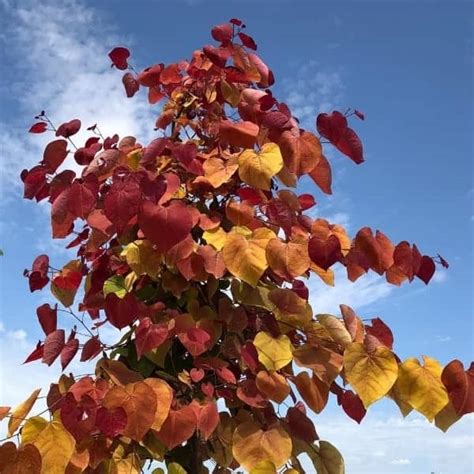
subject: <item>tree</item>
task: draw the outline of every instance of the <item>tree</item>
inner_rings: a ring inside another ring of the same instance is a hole
[[[239,468],[253,473],[304,472],[296,456],[307,452],[318,473],[342,473],[345,465],[339,451],[327,441],[319,439],[309,412],[321,413],[331,395],[350,417],[360,424],[369,406],[385,396],[393,399],[404,416],[415,409],[444,431],[461,417],[474,410],[473,365],[467,370],[455,359],[443,369],[434,358],[400,360],[393,352],[393,333],[381,319],[363,320],[348,306],[340,305],[341,316],[313,313],[305,280],[312,274],[333,286],[333,265],[344,265],[352,282],[372,270],[396,286],[418,279],[428,284],[435,271],[435,263],[448,267],[444,258],[425,255],[406,241],[395,244],[384,234],[364,226],[352,239],[342,226],[304,214],[316,204],[312,195],[292,192],[301,177],[308,175],[323,193],[331,194],[331,168],[322,147],[331,144],[358,165],[364,161],[362,144],[347,119],[365,119],[358,110],[320,114],[315,122],[318,135],[302,129],[288,107],[272,96],[273,73],[255,52],[257,46],[237,18],[211,29],[216,45],[194,51],[191,60],[165,65],[159,63],[138,72],[129,64],[130,51],[120,46],[109,53],[114,67],[125,72],[122,79],[128,98],[145,87],[150,104],[164,104],[156,121],[157,137],[144,147],[133,137],[103,137],[97,125],[87,128],[91,136],[78,148],[72,138],[81,128],[80,120],[74,119],[56,128],[44,111],[38,115],[30,133],[54,132],[56,138],[46,146],[41,163],[22,173],[25,198],[51,202],[52,238],[72,238],[66,248],[77,248],[77,257],[56,271],[45,254],[38,256],[26,274],[32,292],[48,286],[61,307],[42,304],[36,312],[45,336],[24,362],[39,360],[49,365],[59,359],[63,372],[79,352],[81,361],[97,360],[94,375],[74,377],[65,373],[50,388],[46,398],[50,419],[29,415],[41,390],[36,390],[18,408],[0,407],[0,419],[8,417],[9,438],[19,435],[20,445],[7,440],[0,448],[0,471],[7,473],[138,473],[149,460],[165,460],[169,473],[206,472],[224,473]],[[117,328],[117,340],[108,344],[99,333],[105,324]],[[74,325],[66,338],[63,317],[71,318]],[[66,169],[72,155],[76,170]],[[78,293],[82,299],[74,310]]]

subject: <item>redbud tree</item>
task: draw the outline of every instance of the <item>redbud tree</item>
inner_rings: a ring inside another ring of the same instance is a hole
[[[352,283],[371,270],[395,285],[418,280],[428,285],[437,264],[448,267],[443,257],[425,255],[409,241],[394,243],[383,232],[364,227],[351,237],[342,226],[305,213],[317,204],[311,194],[298,194],[298,181],[307,174],[322,193],[331,194],[331,166],[323,150],[331,145],[356,164],[364,163],[363,146],[351,123],[365,119],[359,110],[331,111],[317,115],[314,130],[303,130],[287,105],[273,95],[274,74],[256,53],[257,46],[239,19],[212,28],[214,43],[193,52],[190,59],[170,64],[157,63],[138,72],[130,63],[130,51],[119,46],[109,53],[112,65],[121,72],[125,93],[130,98],[143,89],[157,111],[156,138],[144,145],[137,136],[103,136],[96,125],[88,128],[89,138],[81,145],[73,137],[82,127],[78,118],[58,126],[42,111],[29,132],[54,134],[38,165],[21,173],[25,199],[50,202],[52,238],[67,239],[66,248],[76,250],[76,257],[64,265],[52,266],[47,255],[38,256],[26,274],[31,292],[48,287],[57,303],[39,305],[37,314],[44,336],[25,361],[59,362],[63,373],[45,394],[47,408],[40,416],[30,414],[41,390],[36,390],[16,408],[0,407],[0,418],[8,418],[8,437],[0,448],[1,473],[140,473],[155,460],[162,461],[170,473],[303,473],[301,454],[308,455],[317,473],[344,473],[344,460],[335,446],[319,437],[314,423],[332,397],[348,416],[360,424],[371,404],[386,396],[398,405],[403,416],[415,409],[443,431],[474,408],[473,366],[468,370],[456,359],[443,368],[434,358],[400,360],[393,351],[393,333],[381,319],[362,319],[348,306],[341,304],[338,314],[320,314],[309,305],[309,276],[334,286],[334,265],[342,265]],[[65,370],[75,357],[96,363],[92,374],[75,376]],[[115,342],[103,341],[100,331],[107,326],[117,329]]]

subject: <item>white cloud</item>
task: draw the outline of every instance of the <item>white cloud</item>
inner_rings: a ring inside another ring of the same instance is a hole
[[[415,413],[403,419],[391,405],[388,410],[377,407],[371,409],[359,425],[333,411],[319,415],[315,420],[319,436],[335,445],[341,452],[345,459],[347,474],[365,474],[405,472],[411,474],[425,474],[429,472],[459,474],[473,472],[474,462],[474,416],[470,415],[464,417],[449,429],[449,433],[444,433]]]
[[[289,79],[283,80],[283,86],[286,93],[286,101],[295,116],[299,119],[302,126],[313,130],[315,126],[315,119],[318,113],[331,111],[340,105],[344,88],[340,74],[336,71],[327,71],[317,60],[311,60],[299,66],[295,74]]]
[[[97,122],[104,135],[135,135],[145,144],[153,135],[154,115],[144,96],[127,99],[124,92],[120,72],[111,68],[107,53],[115,45],[124,42],[115,35],[96,11],[75,0],[41,2],[40,8],[32,1],[26,0],[21,2],[5,1],[6,27],[0,38],[12,64],[8,71],[11,76],[1,92],[16,101],[21,112],[18,122],[0,124],[0,146],[4,153],[0,172],[2,176],[4,193],[14,185],[19,186],[19,173],[23,167],[30,167],[40,160],[45,143],[52,139],[50,134],[35,136],[26,133],[33,120],[33,116],[45,109],[56,125],[77,117],[82,121],[83,129]],[[89,132],[82,132],[73,138],[78,145],[88,136]]]
[[[347,304],[356,310],[367,306],[388,296],[393,291],[393,286],[389,285],[383,278],[372,272],[362,276],[355,282],[351,282],[347,279],[345,267],[339,266],[335,266],[335,287],[326,286],[318,277],[311,277],[309,281],[310,295],[310,299],[313,309],[316,313],[334,313],[339,311],[339,304]]]
[[[445,270],[441,268],[437,268],[432,278],[432,282],[435,283],[442,283],[448,280],[448,272]]]
[[[411,462],[410,460],[405,458],[400,458],[402,459],[395,459],[391,461],[391,464],[396,465],[407,465],[411,464]]]
[[[17,329],[19,330],[10,331],[7,333],[7,337],[14,340],[15,341],[25,341],[27,336],[27,332],[22,329]]]

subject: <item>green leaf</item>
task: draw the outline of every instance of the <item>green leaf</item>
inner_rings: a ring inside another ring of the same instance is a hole
[[[113,275],[104,282],[103,289],[104,297],[112,293],[120,298],[124,298],[126,296],[127,292],[125,285],[125,281],[123,277],[119,275]]]

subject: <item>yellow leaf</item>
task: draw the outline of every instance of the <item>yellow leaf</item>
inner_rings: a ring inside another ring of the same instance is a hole
[[[234,457],[245,469],[250,470],[263,461],[268,461],[273,463],[277,469],[287,462],[291,455],[292,449],[292,444],[291,439],[287,432],[278,424],[274,424],[265,431],[252,421],[248,421],[239,425],[234,432],[232,450]]]
[[[347,379],[361,399],[366,408],[374,402],[378,400],[387,394],[397,379],[398,371],[398,365],[394,355],[389,349],[383,346],[379,346],[372,352],[368,352],[363,344],[359,343],[352,343],[346,347],[344,354],[344,368]]]
[[[450,401],[435,417],[435,424],[438,428],[444,432],[446,432],[454,423],[458,421],[462,416],[458,415],[451,402]]]
[[[329,286],[334,286],[335,279],[334,272],[330,267],[328,270],[325,270],[313,263],[312,261],[309,268],[325,283]]]
[[[283,159],[278,145],[274,143],[265,143],[257,154],[253,149],[245,149],[239,157],[239,176],[243,181],[257,189],[270,190],[270,185],[272,177],[276,175],[283,167]]]
[[[168,473],[169,474],[187,474],[187,471],[179,464],[175,462],[173,462],[167,465]]]
[[[27,420],[23,427],[21,431],[21,441],[22,445],[28,444],[33,442],[42,431],[48,425],[48,421],[43,418],[44,417],[39,416],[35,416]]]
[[[64,474],[66,467],[74,453],[75,441],[71,434],[67,431],[58,419],[49,423],[40,433],[33,443],[41,454],[42,458],[42,473],[47,474]]]
[[[207,243],[213,247],[218,251],[222,250],[226,241],[227,233],[220,227],[218,227],[210,230],[206,230],[203,234],[203,237]]]
[[[151,278],[156,279],[159,273],[162,260],[161,254],[153,248],[153,244],[147,240],[136,240],[126,246],[124,250],[121,252],[121,256],[125,258],[128,264],[135,273],[137,275],[141,275],[148,274]]]
[[[270,461],[261,461],[250,470],[249,474],[277,474],[277,471],[274,463]]]
[[[338,344],[345,348],[352,343],[352,339],[350,335],[343,322],[335,317],[331,315],[327,314],[320,314],[316,316],[318,320],[321,324],[326,330],[334,341]]]
[[[449,402],[447,391],[441,381],[441,376],[442,368],[438,361],[427,356],[423,356],[424,362],[423,367],[416,358],[410,358],[406,360],[400,365],[398,378],[395,386],[400,398],[426,417],[431,422],[434,418]]]
[[[231,274],[255,287],[268,266],[266,258],[265,248],[262,244],[261,240],[246,239],[243,235],[236,233],[228,234],[222,253],[225,265]],[[263,242],[268,242],[266,239]]]
[[[235,85],[226,81],[223,78],[220,83],[221,87],[221,91],[222,95],[226,102],[227,102],[233,107],[237,107],[240,101],[241,92]]]
[[[157,406],[155,414],[154,423],[153,421],[152,429],[159,431],[164,422],[168,416],[173,398],[173,392],[170,386],[163,380],[156,378],[145,378],[145,383],[150,386],[153,390],[155,394],[157,402]]]
[[[11,413],[11,417],[8,424],[8,436],[12,436],[27,416],[36,401],[41,389],[38,389],[33,391],[31,395],[14,409],[13,409]]]
[[[258,358],[268,371],[276,371],[286,366],[292,359],[291,343],[289,338],[283,334],[277,338],[274,338],[267,332],[262,331],[257,334],[253,342],[258,352]]]

